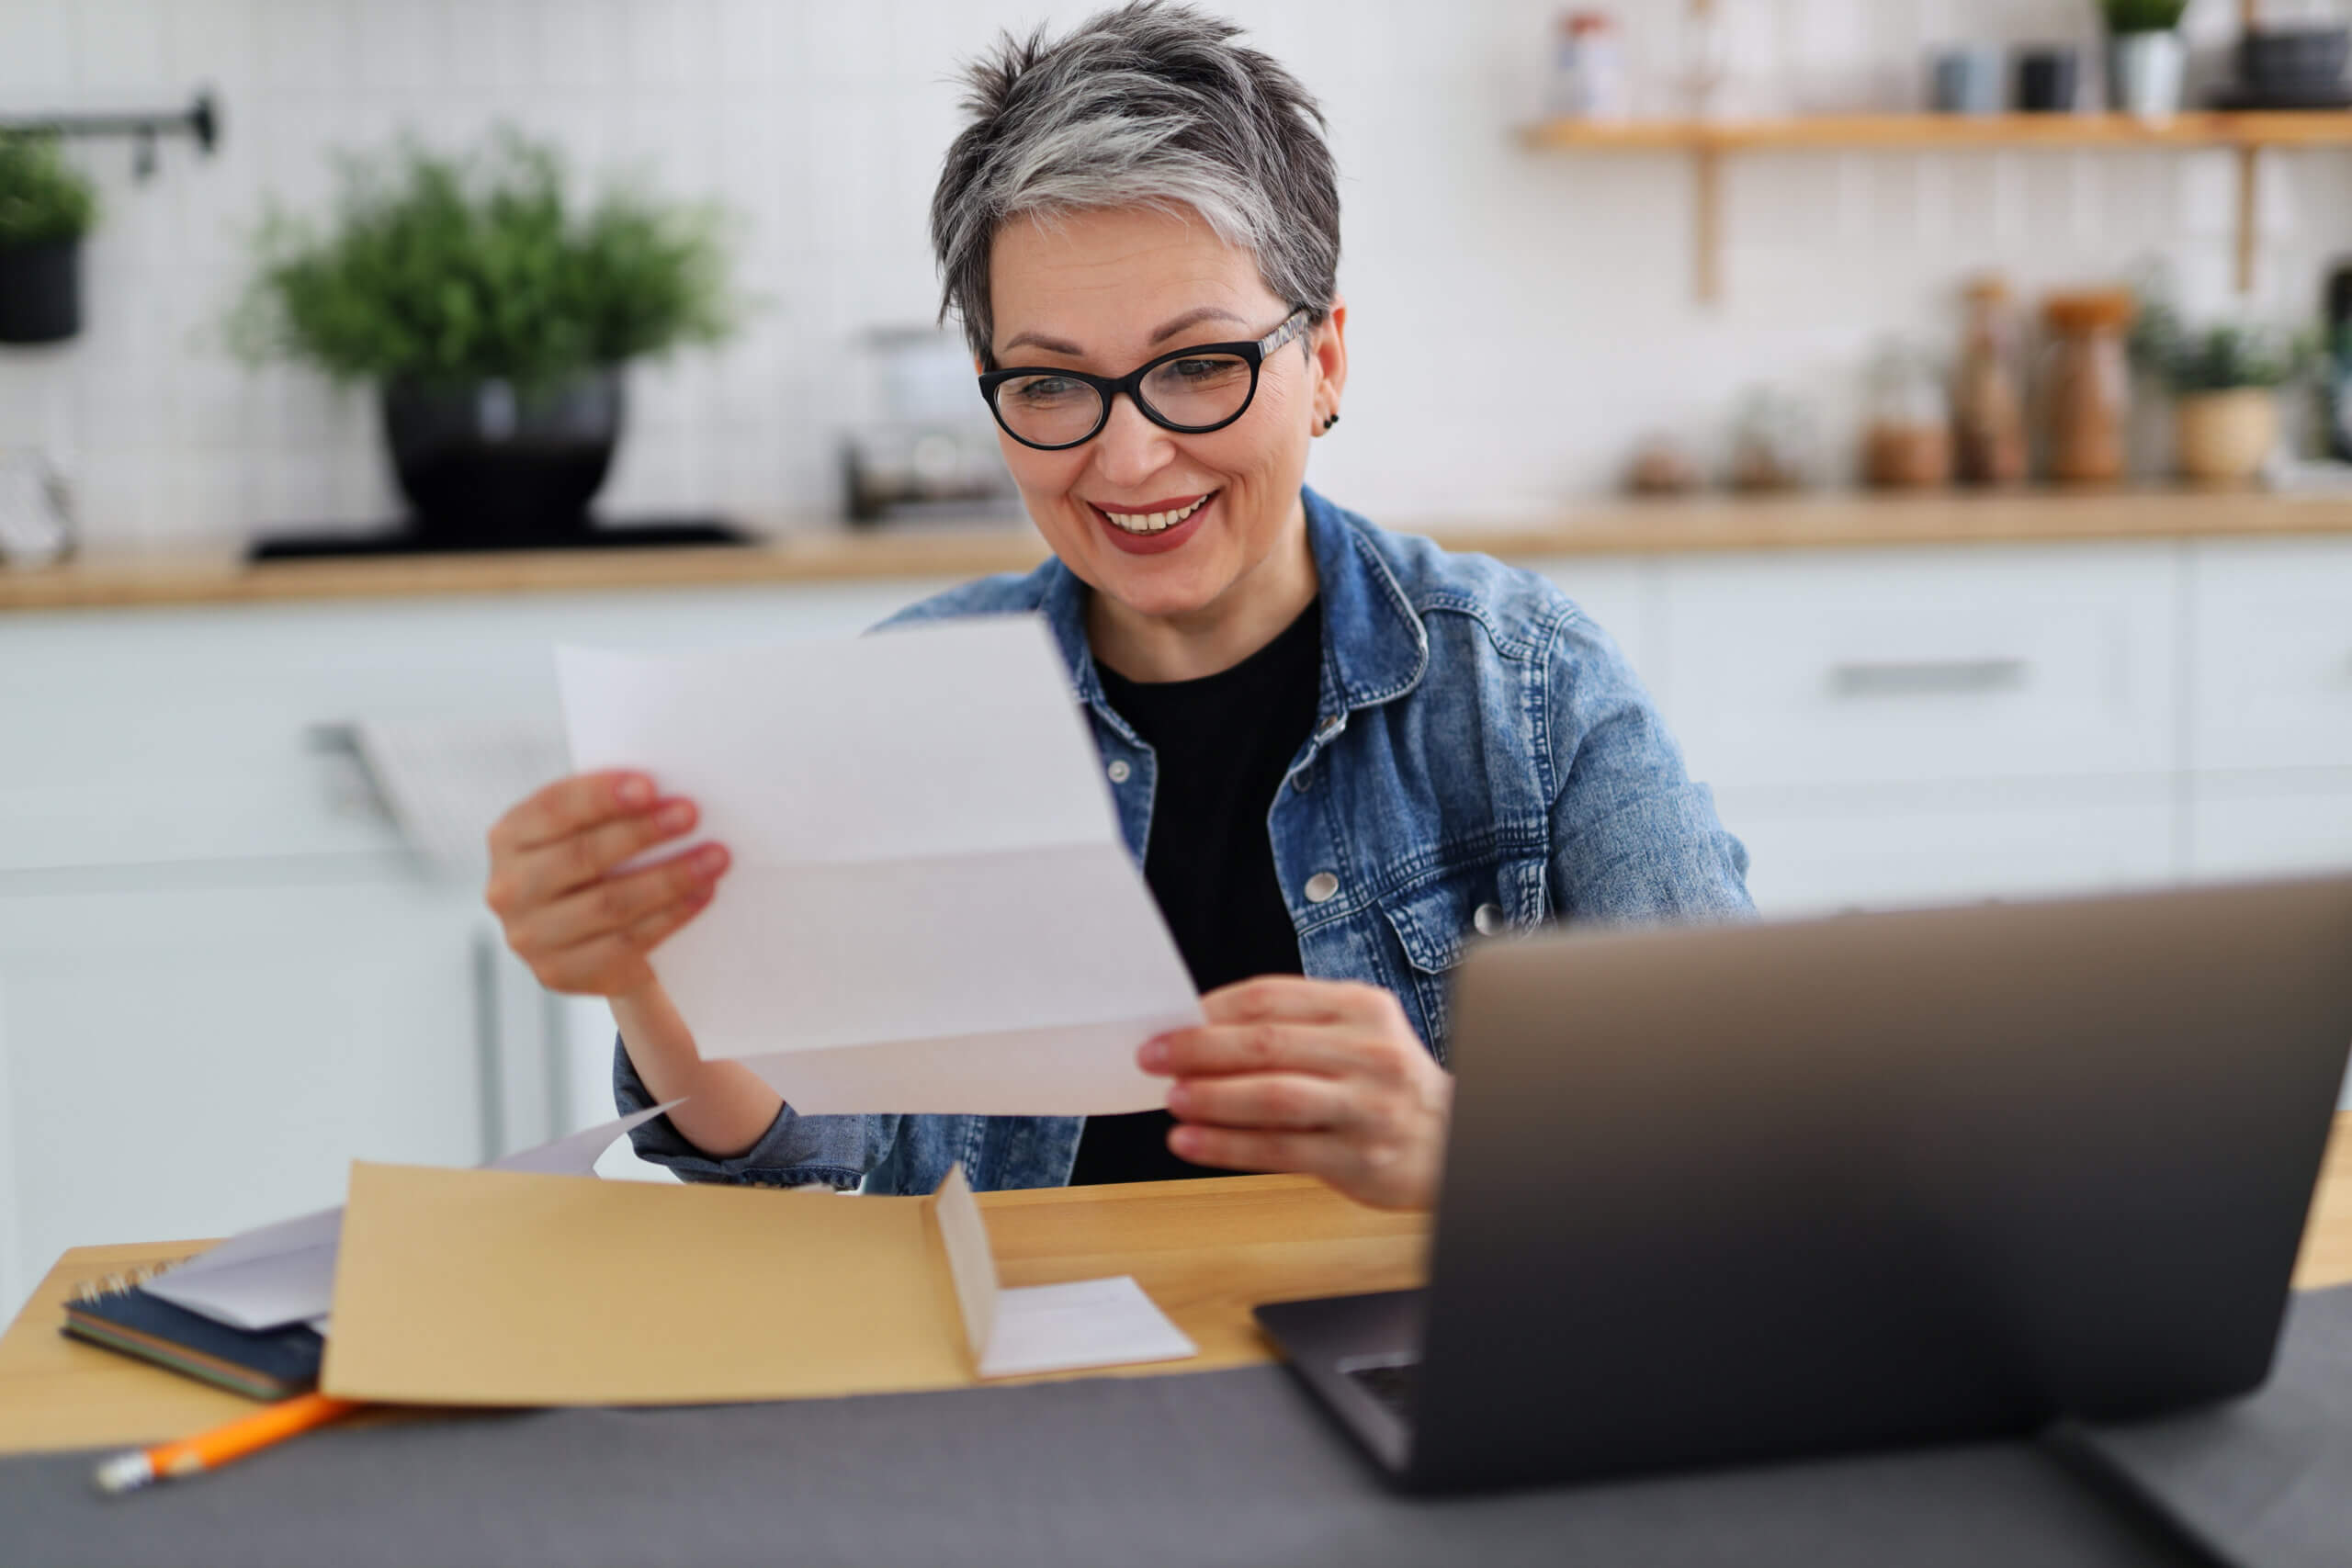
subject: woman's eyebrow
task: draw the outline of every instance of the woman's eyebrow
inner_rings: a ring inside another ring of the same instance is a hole
[[[1206,321],[1221,319],[1247,326],[1244,318],[1221,307],[1204,306],[1186,311],[1161,326],[1148,341],[1155,344]],[[1038,333],[1024,331],[1009,339],[1003,346],[1001,355],[1024,345],[1035,346],[1046,352],[1074,357],[1083,357],[1084,351],[1074,344]]]
[[[1159,329],[1149,341],[1156,344],[1179,333],[1209,320],[1221,319],[1246,325],[1242,318],[1231,311],[1218,307],[1204,306],[1186,312],[1173,319]]]

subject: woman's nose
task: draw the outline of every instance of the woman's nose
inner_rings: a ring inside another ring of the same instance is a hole
[[[1093,444],[1097,469],[1108,483],[1125,489],[1132,489],[1169,464],[1174,450],[1169,434],[1151,423],[1134,405],[1132,399],[1123,395],[1114,400],[1107,423]]]

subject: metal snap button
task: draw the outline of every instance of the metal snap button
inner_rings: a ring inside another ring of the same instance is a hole
[[[1339,890],[1339,880],[1333,874],[1323,872],[1311,875],[1305,885],[1305,896],[1311,904],[1320,904],[1332,898]]]
[[[1499,906],[1487,902],[1478,907],[1474,915],[1474,927],[1480,935],[1492,936],[1504,930],[1507,922],[1505,913]]]
[[[1314,771],[1311,766],[1301,770],[1293,779],[1293,785],[1297,792],[1304,793],[1308,792],[1313,787]]]
[[[1106,771],[1110,782],[1115,785],[1125,784],[1131,776],[1132,771],[1128,762],[1124,760],[1114,760],[1108,764]]]

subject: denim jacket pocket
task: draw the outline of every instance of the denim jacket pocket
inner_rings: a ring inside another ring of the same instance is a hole
[[[1383,900],[1380,907],[1400,944],[1409,973],[1409,993],[1419,1008],[1422,1037],[1442,1064],[1450,1055],[1450,976],[1473,940],[1533,925],[1543,915],[1544,863],[1539,856],[1483,863],[1434,875]]]

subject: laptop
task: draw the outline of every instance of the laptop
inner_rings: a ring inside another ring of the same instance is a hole
[[[1544,1483],[2026,1433],[2061,1416],[2126,1419],[2245,1393],[2267,1377],[2304,1222],[2352,1048],[2352,876],[2123,896],[1675,931],[1565,932],[1478,946],[1455,976],[1454,1115],[1426,1290],[1264,1305],[1256,1318],[1307,1387],[1399,1483],[1430,1491]]]

